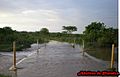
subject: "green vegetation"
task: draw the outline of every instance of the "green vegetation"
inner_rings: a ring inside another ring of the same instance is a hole
[[[36,40],[39,39],[39,43],[48,42],[48,40],[44,40],[45,36],[46,36],[48,35],[44,35],[44,31],[34,32],[24,32],[26,31],[20,32],[12,30],[10,27],[2,27],[4,28],[0,28],[0,51],[12,51],[12,42],[15,41],[16,41],[16,50],[19,51],[25,48],[31,47],[29,46],[33,43],[36,43]]]
[[[92,47],[90,48],[85,48],[85,51],[92,56],[96,57],[97,58],[102,60],[109,61],[111,60],[111,48],[109,47],[93,47],[95,48]],[[114,56],[116,63],[118,60],[118,55],[119,54],[115,53],[115,58]]]
[[[83,39],[85,40],[86,44],[86,46],[101,47],[111,47],[112,44],[116,44],[114,45],[118,46],[118,29],[109,28],[105,27],[107,26],[103,24],[105,23],[96,22],[92,22],[91,24],[86,27],[83,35],[84,35]]]
[[[47,28],[43,28],[39,31],[33,32],[24,32],[26,31],[20,32],[13,30],[9,27],[0,28],[0,51],[12,51],[12,42],[16,40],[17,50],[22,50],[22,49],[30,47],[30,46],[32,43],[36,43],[36,40],[39,39],[39,43],[44,43],[49,41],[50,40],[54,40],[63,42],[76,43],[81,45],[82,44],[82,40],[84,40],[85,44],[85,48],[86,52],[87,52],[91,55],[104,60],[110,60],[111,52],[111,45],[114,44],[115,44],[116,48],[118,45],[118,29],[110,28],[112,27],[107,27],[104,23],[98,22],[92,22],[92,23],[85,27],[85,32],[84,30],[83,34],[72,34],[72,32],[77,31],[77,27],[75,26],[63,26],[62,32],[54,33],[50,33],[48,29]],[[105,54],[102,54],[103,53]]]
[[[63,42],[67,42],[72,43],[75,41],[71,38],[75,38],[76,39],[76,43],[77,43],[79,44],[81,40],[80,41],[80,36],[82,35],[78,34],[72,34],[56,33],[49,33],[49,30],[47,28],[43,28],[39,31],[33,32],[28,32],[24,31],[20,32],[13,30],[9,27],[2,27],[4,28],[0,28],[0,51],[12,51],[12,42],[15,41],[16,41],[16,49],[17,51],[21,51],[22,49],[30,47],[30,46],[32,43],[36,43],[36,40],[39,39],[39,43],[44,43],[49,41],[50,40],[55,40]],[[64,26],[64,30],[65,30],[69,33],[71,33],[78,30],[77,29],[75,26]]]
[[[63,26],[63,30],[64,30],[61,34],[60,32],[56,33],[49,33],[49,40],[54,40],[62,42],[74,43],[74,39],[75,41],[75,43],[80,44],[81,42],[81,38],[82,34],[72,34],[72,32],[77,31],[77,27],[73,26]]]
[[[41,34],[49,34],[49,30],[46,28],[42,28],[40,31]]]
[[[50,32],[49,37],[51,40],[55,40],[59,41],[64,42],[74,43],[74,39],[75,39],[75,43],[82,45],[80,44],[82,44],[82,40],[84,40],[85,44],[85,51],[89,54],[95,57],[103,60],[110,61],[111,57],[111,48],[112,44],[115,44],[116,48],[118,45],[118,29],[116,29],[109,27],[105,27],[107,26],[103,24],[105,23],[96,22],[92,22],[90,25],[86,26],[85,31],[84,30],[83,34],[72,34],[72,32],[77,30],[77,28],[74,30],[70,28],[69,30],[72,30],[69,32],[67,28],[71,26],[63,26],[63,30],[67,30],[65,31],[64,31],[61,33],[51,33]],[[117,61],[117,57],[118,55],[116,52],[115,57],[115,61]]]
[[[83,34],[83,38],[85,42],[85,48],[86,52],[90,54],[91,55],[103,60],[110,60],[111,58],[111,48],[112,44],[115,44],[115,47],[119,46],[118,45],[118,29],[114,29],[110,27],[105,27],[107,26],[103,24],[105,23],[96,22],[92,22],[91,24],[86,27],[84,32]],[[115,54],[115,59],[117,62],[117,58],[118,54]]]
[[[2,75],[0,74],[0,77],[10,77],[12,76],[8,76]]]
[[[75,37],[75,42],[78,44],[82,43],[81,42],[81,38],[82,34],[70,34],[56,33],[50,33],[49,36],[50,40],[55,40],[59,41],[64,42],[74,43],[74,39]]]

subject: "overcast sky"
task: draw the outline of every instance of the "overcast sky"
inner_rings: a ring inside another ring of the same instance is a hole
[[[86,26],[92,22],[96,21],[99,22],[103,22],[107,25],[111,27],[117,28],[117,7],[118,5],[117,0],[0,0],[0,27],[8,26],[12,27],[12,29],[19,31],[39,31],[42,27],[47,28],[52,32],[57,32],[62,31],[62,26],[73,25],[77,26],[78,30],[77,33],[81,33],[85,30],[85,26]]]

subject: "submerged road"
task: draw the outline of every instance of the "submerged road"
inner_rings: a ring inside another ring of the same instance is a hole
[[[72,48],[70,44],[66,43],[56,42],[57,41],[53,41],[49,42],[46,46],[47,47],[42,47],[39,49],[39,53],[34,53],[32,54],[24,60],[17,65],[18,69],[17,70],[16,76],[15,74],[13,77],[17,76],[15,77],[78,77],[77,74],[80,71],[85,70],[83,71],[88,70],[90,71],[95,70],[103,70],[107,68],[107,65],[103,62],[96,61],[85,56],[82,56],[82,49],[78,46],[80,45],[76,45],[75,48]]]

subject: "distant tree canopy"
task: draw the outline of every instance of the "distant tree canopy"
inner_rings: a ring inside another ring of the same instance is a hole
[[[13,37],[13,33],[14,31],[10,28],[12,27],[2,27],[4,28],[0,28],[0,43],[9,43],[15,39],[15,37]]]
[[[13,31],[11,27],[5,27],[1,28],[2,33],[5,34],[9,34],[13,33]]]
[[[100,45],[101,46],[109,45],[112,46],[110,45],[114,43],[117,44],[118,40],[117,42],[118,38],[118,30],[116,29],[110,28],[106,28],[106,24],[105,26],[104,23],[97,22],[93,22],[86,27],[84,32],[82,33],[84,33],[84,37],[85,41],[93,43],[96,43]]]
[[[40,31],[40,33],[44,34],[48,34],[49,32],[50,31],[46,28],[42,28]]]
[[[87,36],[86,39],[88,39],[92,41],[96,42],[99,37],[101,37],[102,34],[105,28],[105,27],[104,23],[97,22],[99,23],[95,22],[93,22],[86,27],[84,32],[83,33]]]
[[[61,30],[66,30],[62,32],[64,33],[66,33],[70,34],[75,31],[77,31],[77,27],[75,26],[63,26],[63,29]]]

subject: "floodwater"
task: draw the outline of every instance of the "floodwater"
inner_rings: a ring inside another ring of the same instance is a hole
[[[71,45],[72,44],[67,43],[63,43],[55,41],[51,41],[45,45],[41,45],[38,52],[35,50],[39,47],[35,44],[33,44],[31,48],[26,51],[21,52],[17,52],[17,55],[21,56],[23,55],[27,56],[26,58],[17,64],[17,68],[18,68],[16,72],[15,73],[11,72],[9,73],[12,73],[12,77],[78,77],[77,74],[80,71],[99,71],[106,70],[109,66],[109,62],[104,61],[95,59],[90,57],[91,56],[83,56],[82,52],[82,48],[77,45],[76,44],[74,49]],[[9,56],[12,53],[8,53]],[[2,53],[0,53],[0,54],[4,54]],[[32,55],[29,55],[30,54]]]
[[[12,65],[12,64],[13,60],[12,62],[13,57],[12,59],[13,53],[14,52],[0,52],[0,74],[11,75],[11,74],[9,70],[9,69]],[[38,50],[38,45],[37,44],[33,44],[32,43],[31,48],[27,48],[22,51],[17,51],[16,54],[16,58],[17,62],[26,57],[30,55],[29,54],[36,52],[37,48]],[[39,44],[39,48],[44,46],[44,44]]]

